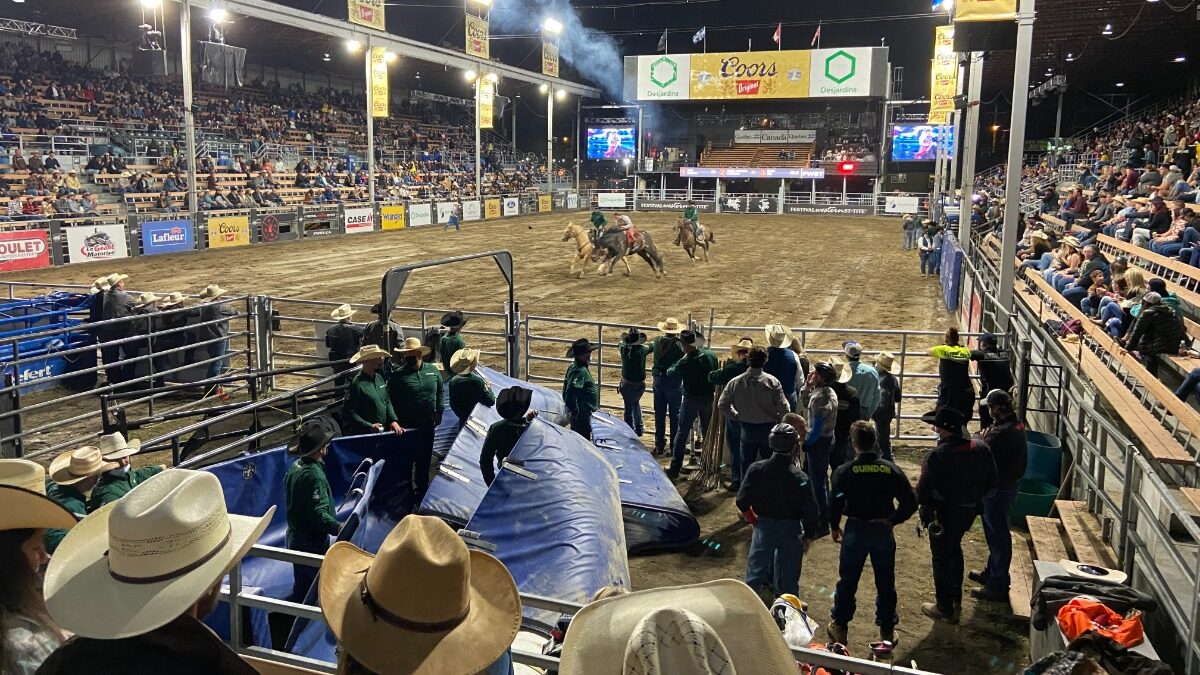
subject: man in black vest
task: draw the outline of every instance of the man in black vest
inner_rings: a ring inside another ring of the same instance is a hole
[[[980,572],[969,572],[969,578],[983,586],[972,593],[976,598],[1007,602],[1010,582],[1009,573],[1012,552],[1011,535],[1009,527],[1009,513],[1016,497],[1019,482],[1025,472],[1027,463],[1026,429],[1014,413],[1012,396],[1006,391],[995,388],[986,395],[985,404],[994,423],[981,431],[980,437],[988,446],[993,456],[997,474],[997,485],[983,500],[982,514],[984,533],[989,549],[989,556],[986,567]]]
[[[1015,383],[1010,363],[1011,354],[1009,350],[1000,348],[996,334],[984,333],[979,338],[980,349],[970,351],[970,359],[978,363],[978,370],[981,380],[980,390],[985,396],[993,390],[1001,390],[1009,393]],[[979,407],[981,430],[992,426],[992,420],[986,400],[981,400]]]
[[[355,311],[349,304],[342,304],[331,312],[331,318],[338,323],[326,330],[325,343],[328,350],[328,360],[342,362],[333,366],[333,370],[338,373],[342,373],[351,367],[347,360],[356,353],[361,346],[363,333],[361,328],[351,323],[352,318]],[[351,380],[349,376],[341,375],[335,382],[338,387],[342,386]]]

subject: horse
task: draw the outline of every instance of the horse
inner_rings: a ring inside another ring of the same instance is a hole
[[[562,242],[574,240],[576,247],[576,253],[570,264],[569,275],[575,276],[577,265],[578,269],[577,278],[583,278],[587,263],[591,259],[594,248],[588,233],[584,228],[569,222],[563,233]],[[631,275],[631,270],[626,260],[626,276]]]
[[[627,268],[626,277],[631,275],[627,256],[637,254],[653,269],[656,279],[666,275],[664,262],[661,254],[657,249],[649,232],[639,230],[639,235],[631,246],[625,231],[620,230],[609,230],[600,234],[597,240],[593,242],[592,261],[601,263],[598,272],[602,275],[612,274],[612,269],[618,261],[623,262]]]
[[[675,227],[676,237],[675,245],[681,245],[694,263],[697,249],[701,249],[703,261],[708,263],[708,253],[710,244],[716,242],[710,228],[702,228],[701,238],[697,240],[693,228],[688,222],[681,218],[677,220]]]

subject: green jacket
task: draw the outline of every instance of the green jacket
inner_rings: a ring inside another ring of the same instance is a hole
[[[677,336],[670,338],[664,335],[656,337],[651,343],[651,348],[654,358],[654,364],[652,370],[653,376],[666,376],[668,369],[684,356],[681,344]]]
[[[137,469],[130,469],[128,473],[122,475],[110,471],[103,474],[97,484],[93,489],[87,504],[87,511],[91,513],[108,503],[118,500],[139,484],[162,471],[159,466],[150,466]]]
[[[729,383],[732,379],[748,370],[748,364],[745,359],[737,360],[730,359],[718,370],[709,373],[708,378],[709,385],[723,386]]]
[[[443,393],[443,380],[441,374],[433,364],[423,362],[417,370],[398,369],[391,372],[388,378],[388,393],[399,423],[403,428],[430,426],[436,426],[441,413],[444,408]]]
[[[489,407],[494,406],[495,398],[492,392],[482,377],[475,372],[464,374],[457,374],[447,382],[449,403],[451,409],[459,419],[464,424],[477,403]]]
[[[695,206],[690,206],[685,208],[683,212],[683,216],[684,220],[691,221],[698,221],[698,210]]]
[[[88,512],[85,505],[86,497],[72,486],[65,486],[46,480],[46,496],[68,510],[81,520]],[[69,530],[58,528],[56,529],[48,529],[44,539],[47,552],[52,554]]]
[[[346,432],[351,435],[373,433],[373,424],[381,424],[386,427],[397,418],[391,400],[388,396],[388,382],[380,370],[369,376],[361,372],[355,375],[348,388],[343,410],[343,421],[347,426]]]
[[[603,213],[604,212],[596,211],[591,214],[590,222],[594,228],[601,228],[607,225],[607,220]]]
[[[566,372],[563,387],[563,395],[565,406],[569,412],[576,415],[581,414],[590,414],[598,409],[599,403],[599,390],[586,364],[582,364],[574,360]]]
[[[480,460],[480,467],[485,483],[490,486],[495,478],[495,463],[504,461],[529,426],[529,421],[523,417],[517,420],[501,420],[494,423],[489,427],[481,449]]]
[[[288,469],[284,479],[286,518],[290,541],[314,543],[328,541],[326,537],[336,535],[340,527],[336,515],[328,479],[321,461],[309,458],[299,458]]]
[[[623,340],[619,347],[622,362],[621,375],[624,380],[632,382],[644,382],[646,378],[646,359],[650,349],[645,345],[627,344]]]
[[[456,333],[444,335],[438,343],[438,354],[439,360],[443,367],[443,372],[447,374],[453,374],[450,364],[451,359],[455,352],[466,347],[465,342],[461,334]]]
[[[668,377],[681,376],[684,395],[693,398],[711,398],[714,392],[709,380],[710,373],[718,370],[719,364],[715,355],[709,348],[699,348],[683,357],[668,369],[667,373]]]

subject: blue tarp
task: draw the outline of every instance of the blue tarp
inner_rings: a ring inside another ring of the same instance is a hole
[[[468,422],[459,433],[448,453],[443,458],[418,511],[422,514],[438,516],[456,528],[463,528],[473,517],[487,490],[479,465],[480,452],[487,429],[500,418],[494,407],[477,405]]]

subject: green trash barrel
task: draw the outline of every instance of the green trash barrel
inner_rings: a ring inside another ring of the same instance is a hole
[[[1026,431],[1027,445],[1027,468],[1023,478],[1050,484],[1057,486],[1061,483],[1062,460],[1062,445],[1058,437],[1037,431]]]
[[[1042,481],[1023,479],[1018,482],[1018,491],[1012,508],[1010,512],[1010,524],[1021,529],[1027,529],[1026,516],[1031,515],[1041,517],[1045,517],[1049,515],[1059,491],[1056,485]]]

